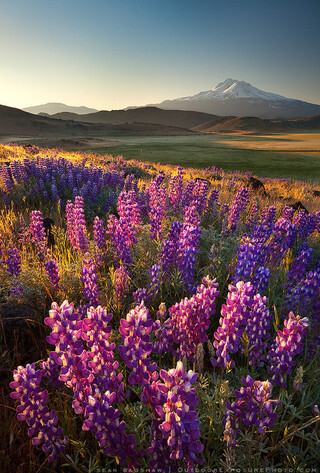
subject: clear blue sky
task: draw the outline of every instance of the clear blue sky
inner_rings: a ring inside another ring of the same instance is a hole
[[[320,104],[320,0],[314,0],[149,0],[0,0],[0,103],[21,108],[48,102],[62,102],[71,105],[84,105],[102,109],[117,109],[132,105],[145,105],[192,94],[211,88],[228,77],[246,81],[261,89],[294,98]]]

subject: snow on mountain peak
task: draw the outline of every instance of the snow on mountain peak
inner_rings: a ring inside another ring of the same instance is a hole
[[[275,101],[280,99],[283,100],[289,100],[284,97],[271,93],[263,91],[253,86],[247,82],[243,81],[236,80],[229,78],[209,90],[215,98],[224,100],[225,99],[261,99]]]
[[[211,89],[210,89],[188,97],[183,97],[177,100],[181,101],[192,100],[190,101],[199,100],[201,101],[206,100],[211,100],[228,101],[234,99],[264,100],[271,102],[282,101],[291,101],[293,100],[273,93],[266,92],[253,86],[247,82],[228,78]]]
[[[252,116],[276,118],[281,117],[285,117],[310,116],[319,114],[319,106],[279,95],[274,93],[264,91],[253,86],[249,83],[231,78],[228,78],[211,89],[202,91],[191,96],[177,98],[173,100],[166,100],[157,105],[161,108],[179,110],[191,110],[223,116]]]

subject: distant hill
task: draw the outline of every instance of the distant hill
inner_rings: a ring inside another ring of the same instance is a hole
[[[96,113],[85,115],[79,115],[68,113],[60,113],[53,116],[52,118],[57,118],[67,120],[71,120],[92,123],[128,123],[139,122],[178,127],[190,129],[194,127],[210,120],[219,120],[221,117],[210,114],[200,112],[173,110],[165,110],[155,107],[141,107],[139,108],[124,110],[100,111]]]
[[[247,133],[257,134],[266,133],[278,133],[292,130],[281,121],[274,123],[272,121],[255,117],[225,117],[227,118],[222,118],[218,121],[210,121],[199,126],[192,128],[192,131],[206,133]]]
[[[58,103],[50,102],[50,103],[34,106],[24,108],[23,111],[35,114],[44,114],[51,115],[63,112],[67,112],[85,115],[86,114],[97,112],[98,110],[90,108],[83,106],[76,107],[67,105],[62,103]]]
[[[11,107],[0,105],[0,135],[37,137],[52,136],[58,137],[93,136],[144,136],[182,135],[196,133],[278,133],[297,130],[320,130],[320,116],[302,119],[276,120],[260,119],[256,117],[221,117],[200,112],[168,110],[162,110],[155,107],[146,107],[138,109],[123,110],[107,112],[103,111],[88,115],[58,114],[61,118],[36,115]]]
[[[48,136],[119,136],[126,135],[130,136],[139,135],[174,135],[191,134],[194,132],[187,129],[163,125],[144,123],[124,123],[118,124],[96,123],[84,123],[72,121],[55,119],[31,114],[22,110],[6,106],[0,105],[0,135],[13,136],[31,136],[35,137]]]
[[[320,130],[320,115],[302,119],[295,119],[281,122],[285,125],[291,128],[299,129],[312,130]]]
[[[247,82],[229,78],[219,84],[211,89],[197,93],[195,95],[168,100],[162,102],[154,105],[164,109],[176,110],[190,110],[213,114],[221,116],[247,116],[265,118],[279,118],[308,117],[320,114],[320,105],[310,103],[285,97],[270,92],[266,92],[253,86]]]

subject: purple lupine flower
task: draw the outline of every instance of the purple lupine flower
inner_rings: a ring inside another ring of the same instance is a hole
[[[132,370],[128,379],[129,384],[133,385],[138,384],[143,386],[153,380],[157,380],[157,373],[153,374],[157,367],[156,363],[152,363],[149,357],[153,350],[153,347],[149,340],[149,335],[153,328],[153,321],[149,314],[149,312],[143,301],[128,313],[126,319],[121,319],[119,332],[122,336],[123,345],[119,346],[120,355],[128,367]]]
[[[136,243],[136,233],[140,228],[142,223],[140,209],[137,200],[137,194],[133,191],[122,191],[118,198],[117,207],[120,219],[121,224],[123,229],[126,241],[127,246],[131,246],[132,244]]]
[[[268,337],[271,316],[266,306],[267,299],[259,294],[254,295],[254,286],[249,282],[245,283],[241,281],[234,286],[230,284],[226,304],[222,304],[220,325],[214,335],[215,340],[213,344],[216,351],[214,356],[211,360],[213,366],[234,368],[235,364],[230,355],[239,351],[241,344],[241,336],[247,340],[247,348],[245,345],[242,351],[248,356],[250,364],[260,364],[264,359],[263,349],[267,348],[263,339]]]
[[[92,431],[94,434],[104,454],[117,457],[120,467],[126,466],[126,460],[128,460],[127,466],[129,471],[137,467],[141,455],[137,450],[137,443],[134,435],[126,435],[125,432],[126,423],[119,419],[120,414],[119,410],[114,408],[112,404],[115,400],[116,396],[116,392],[107,391],[103,393],[100,392],[94,396],[89,396],[84,413],[85,420],[82,427],[83,431]]]
[[[21,256],[19,250],[16,248],[10,243],[8,248],[7,255],[6,266],[7,264],[7,271],[9,272],[10,276],[18,276],[21,272]]]
[[[196,464],[203,465],[203,460],[199,456],[204,448],[200,440],[199,422],[195,408],[198,403],[196,392],[192,385],[197,380],[197,375],[191,371],[185,373],[182,361],[178,361],[176,368],[166,371],[161,369],[160,376],[164,382],[154,381],[151,385],[147,385],[143,391],[142,400],[151,407],[154,414],[152,434],[152,440],[148,452],[151,457],[149,466],[156,470],[160,469],[165,472],[174,471],[178,467],[184,466],[191,472]]]
[[[188,207],[194,205],[196,208],[197,213],[201,216],[203,215],[206,205],[207,201],[208,187],[208,182],[206,181],[201,180],[197,180],[194,187],[193,192],[193,198]]]
[[[57,188],[56,183],[52,183],[51,188],[52,199],[57,202],[59,199],[60,198],[59,193]]]
[[[296,226],[297,233],[297,237],[301,239],[305,239],[309,237],[316,229],[317,225],[317,216],[312,214],[308,215],[305,211],[306,210],[301,210],[298,214],[293,220],[293,222]]]
[[[95,257],[95,261],[98,267],[101,267],[103,264],[104,257],[106,246],[106,231],[104,225],[104,221],[100,219],[96,216],[93,223],[93,230],[94,240],[96,248]]]
[[[14,188],[14,184],[11,171],[9,166],[3,165],[0,168],[0,176],[6,193],[10,193],[13,188]]]
[[[100,219],[96,216],[93,223],[93,227],[94,241],[98,249],[103,252],[105,250],[106,244],[106,231],[104,227],[104,221]]]
[[[269,239],[272,233],[276,215],[276,207],[270,206],[263,210],[263,211],[257,224],[253,227],[252,231],[251,238],[258,241],[262,245],[266,243]]]
[[[73,248],[75,248],[76,244],[75,222],[74,211],[74,204],[69,200],[67,201],[66,210],[66,214],[67,234],[70,242]]]
[[[179,248],[177,264],[181,277],[181,281],[188,291],[193,292],[194,290],[194,282],[193,284],[194,276],[195,256],[198,250],[201,232],[200,223],[200,218],[194,205],[185,209],[183,225],[181,231],[179,239]]]
[[[82,323],[82,339],[86,341],[87,345],[90,349],[87,354],[88,365],[94,375],[99,376],[99,382],[102,390],[109,390],[116,393],[116,401],[121,403],[130,394],[124,391],[123,375],[117,372],[119,365],[118,361],[114,361],[114,355],[115,343],[107,341],[111,334],[111,328],[108,324],[112,318],[112,314],[108,314],[106,309],[99,306],[96,308],[91,307],[87,310],[87,314]]]
[[[72,404],[75,412],[79,414],[84,412],[84,402],[88,402],[88,395],[93,394],[96,388],[104,390],[110,389],[116,391],[116,398],[121,403],[125,396],[121,372],[117,376],[115,372],[119,366],[118,362],[113,362],[115,344],[108,341],[111,331],[108,323],[113,316],[107,313],[106,309],[99,306],[89,308],[84,319],[79,312],[74,312],[73,304],[64,301],[60,308],[56,303],[52,303],[52,308],[49,312],[50,317],[45,319],[45,324],[50,326],[52,330],[51,334],[47,337],[47,342],[55,345],[55,352],[51,352],[50,356],[54,366],[61,370],[57,379],[64,382],[67,387],[74,390],[75,399]],[[90,350],[85,351],[81,339],[85,340]]]
[[[262,297],[259,293],[254,295],[253,299],[253,303],[251,307],[250,314],[248,314],[245,324],[243,336],[246,340],[247,346],[242,350],[249,359],[249,365],[253,365],[262,366],[266,359],[264,353],[267,347],[267,344],[265,340],[269,338],[269,333],[272,317],[267,307],[267,297]]]
[[[43,224],[43,219],[41,211],[32,211],[31,214],[30,226],[30,230],[32,237],[31,241],[35,244],[37,251],[37,255],[41,261],[44,259],[48,252],[46,235],[45,234],[45,230]]]
[[[282,387],[286,387],[286,376],[292,374],[292,369],[297,363],[292,359],[303,351],[303,339],[306,334],[309,323],[308,318],[300,318],[300,315],[295,316],[291,311],[284,323],[284,327],[283,331],[278,330],[277,335],[272,348],[270,350],[267,357],[268,361],[268,369],[272,376],[271,381],[278,384]]]
[[[50,357],[53,362],[51,368],[60,370],[58,380],[64,382],[67,387],[73,389],[75,399],[72,405],[76,413],[80,414],[84,412],[85,406],[89,395],[94,394],[96,388],[105,391],[109,389],[116,392],[116,399],[121,403],[126,396],[121,373],[116,374],[119,364],[113,361],[115,344],[108,341],[111,331],[108,323],[113,316],[107,313],[106,309],[100,306],[88,309],[84,319],[74,308],[72,304],[64,301],[60,308],[56,303],[52,303],[52,308],[49,312],[49,317],[45,319],[45,324],[51,326],[52,332],[47,338],[48,343],[55,345],[55,352],[50,352]],[[81,339],[86,341],[89,350],[85,351]]]
[[[241,281],[248,281],[252,276],[256,267],[261,256],[261,250],[258,246],[256,241],[252,241],[248,238],[244,238],[242,245],[239,246],[237,250],[238,254],[237,263],[235,270],[234,283]]]
[[[55,461],[64,450],[68,441],[67,437],[62,437],[63,433],[61,428],[57,426],[58,421],[56,413],[53,409],[51,412],[47,406],[47,398],[48,394],[46,390],[42,391],[40,385],[42,374],[42,370],[35,370],[34,363],[25,367],[19,366],[14,372],[14,381],[10,383],[10,387],[15,390],[10,396],[21,403],[17,408],[18,413],[17,417],[19,421],[26,421],[29,427],[28,434],[32,439],[32,445],[42,445],[42,450],[49,455],[48,459],[51,463]]]
[[[261,294],[267,289],[269,282],[271,274],[269,268],[263,267],[265,266],[261,266],[256,269],[256,270],[254,275],[251,281],[252,284],[255,292]]]
[[[295,212],[295,208],[294,210],[293,208],[288,206],[284,206],[283,210],[282,211],[282,217],[290,222],[292,222],[293,217]]]
[[[22,167],[22,163],[19,161],[13,160],[15,161],[11,162],[11,166],[12,174],[17,183],[20,184],[22,183],[22,174],[23,172]]]
[[[140,213],[142,218],[147,218],[149,214],[150,209],[150,205],[149,202],[150,198],[148,190],[146,190],[146,184],[142,184],[142,185],[141,189],[136,191],[137,195],[137,202],[140,209]]]
[[[49,278],[50,283],[54,289],[58,290],[59,288],[59,283],[61,276],[59,272],[58,263],[54,260],[50,260],[44,264],[45,269]]]
[[[131,265],[133,262],[130,248],[127,242],[126,232],[121,223],[112,213],[108,220],[108,232],[110,236],[110,240],[111,246],[113,252],[113,256],[114,262],[116,266],[125,265]]]
[[[306,274],[305,278],[300,281],[293,289],[289,291],[286,297],[285,304],[286,309],[290,311],[299,311],[300,315],[306,315],[310,309],[312,304],[317,296],[319,292],[320,286],[320,267],[317,267],[314,271],[310,271]]]
[[[88,241],[86,233],[86,226],[84,214],[84,201],[82,197],[76,195],[73,210],[74,220],[75,230],[74,228],[75,242],[74,249],[82,252],[80,253],[86,253],[88,250]]]
[[[23,218],[22,216],[20,219],[19,238],[19,243],[27,243],[31,241],[31,236],[30,231],[28,227]]]
[[[211,318],[215,312],[215,300],[219,293],[217,280],[210,280],[208,276],[202,279],[202,283],[197,289],[196,294],[189,299],[186,298],[177,303],[169,309],[169,318],[162,324],[157,323],[156,335],[160,341],[157,346],[158,352],[167,351],[172,351],[182,360],[184,356],[193,363],[196,359],[196,353],[197,347],[200,343],[204,343],[208,340],[207,331],[210,325]],[[176,350],[174,345],[180,346]]]
[[[287,250],[291,248],[294,244],[296,239],[296,228],[294,224],[283,218],[279,218],[274,225],[273,232],[271,236],[271,240],[268,244],[268,250],[270,254],[271,262],[271,266],[278,266],[282,261]]]
[[[168,190],[169,202],[169,206],[175,211],[179,210],[181,204],[183,193],[183,175],[184,171],[182,167],[177,167],[177,174],[170,179]]]
[[[252,228],[254,224],[255,225],[257,223],[259,216],[260,203],[258,198],[256,196],[255,198],[252,205],[250,214],[245,222],[245,224],[248,228],[249,232]]]
[[[312,260],[313,249],[309,245],[307,241],[304,241],[299,247],[294,261],[289,270],[287,274],[287,281],[285,287],[289,295],[293,290],[296,285],[302,280],[305,275],[307,267],[308,267]]]
[[[11,286],[11,290],[12,294],[13,294],[19,298],[21,297],[24,291],[24,289],[22,285],[17,281],[12,281]]]
[[[194,200],[194,190],[196,183],[196,181],[192,180],[188,180],[186,183],[181,202],[181,204],[183,208],[191,205]]]
[[[254,381],[248,374],[247,378],[242,377],[241,381],[244,386],[239,390],[235,390],[236,401],[231,404],[227,401],[226,406],[226,416],[224,420],[225,427],[224,436],[224,441],[226,441],[228,447],[234,447],[237,443],[236,438],[240,433],[242,425],[246,429],[251,426],[256,428],[259,434],[263,435],[267,429],[273,426],[277,416],[275,409],[280,404],[280,400],[270,400],[273,387],[269,381]]]
[[[303,237],[304,231],[305,233],[305,228],[307,224],[308,219],[308,215],[303,208],[298,213],[293,220],[294,225],[295,224],[297,232],[297,236],[298,238]]]
[[[120,422],[119,411],[112,406],[113,401],[122,402],[126,396],[121,373],[115,374],[120,363],[113,361],[115,344],[108,341],[112,329],[107,325],[113,316],[100,306],[88,309],[86,318],[82,319],[79,313],[73,311],[73,305],[65,301],[60,307],[53,302],[50,317],[45,319],[45,323],[51,327],[52,331],[46,341],[56,345],[55,352],[50,352],[50,357],[55,360],[60,368],[59,380],[64,382],[67,387],[72,389],[74,394],[73,408],[77,414],[84,414],[83,430],[89,430],[93,432],[104,454],[115,456],[119,457],[120,465],[137,466],[139,455],[136,446],[135,436],[125,434],[125,421]],[[89,350],[84,349],[81,339],[85,341]],[[117,430],[117,437],[113,434]]]
[[[219,189],[213,189],[210,193],[208,198],[207,200],[206,207],[204,211],[204,217],[207,218],[211,217],[212,218],[216,218],[217,214],[218,203],[219,193]]]
[[[249,192],[247,188],[240,188],[237,193],[237,194],[232,203],[232,204],[228,217],[228,230],[233,232],[236,228],[240,218],[241,213],[245,210],[248,204],[249,198]]]
[[[149,204],[150,208],[149,213],[150,223],[151,229],[150,227],[151,238],[156,240],[161,239],[162,229],[162,219],[163,219],[166,207],[166,198],[167,192],[166,188],[161,186],[164,179],[164,174],[162,173],[157,176],[148,188]]]
[[[227,298],[226,305],[222,304],[221,313],[222,316],[219,321],[220,325],[214,335],[215,340],[212,344],[216,350],[215,357],[211,359],[213,366],[226,367],[230,364],[230,368],[235,367],[235,361],[230,359],[230,354],[236,353],[240,347],[240,339],[243,333],[243,321],[247,319],[247,308],[252,299],[253,288],[251,283],[238,282],[235,286],[229,285],[229,292]]]
[[[159,263],[162,267],[162,271],[166,274],[168,274],[170,270],[177,262],[178,253],[179,247],[179,240],[183,225],[181,222],[175,221],[171,225],[168,235],[168,239],[162,242],[162,246],[161,251],[159,255]]]
[[[118,304],[122,305],[128,295],[130,282],[130,276],[128,270],[123,266],[121,266],[115,270],[114,273],[113,285],[115,290],[115,297]]]
[[[162,280],[162,275],[161,266],[159,265],[152,265],[149,271],[150,276],[150,280],[151,280],[147,287],[148,293],[151,298],[153,298],[159,292]]]
[[[99,288],[97,284],[97,279],[98,279],[96,271],[96,267],[91,258],[89,253],[86,253],[83,262],[83,267],[81,273],[81,280],[84,284],[83,291],[85,299],[90,306],[97,306],[101,304],[99,297],[100,296],[100,292]]]

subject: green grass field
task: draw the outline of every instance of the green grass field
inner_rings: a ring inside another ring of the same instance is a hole
[[[118,142],[117,145],[101,148],[87,149],[97,153],[117,155],[121,155],[128,159],[137,159],[156,163],[180,165],[187,167],[205,168],[211,166],[215,166],[229,171],[233,170],[250,171],[254,174],[263,177],[269,177],[292,178],[300,180],[310,180],[320,182],[320,153],[317,155],[309,153],[301,154],[283,150],[279,152],[267,150],[238,149],[229,145],[224,145],[218,141],[260,140],[265,142],[268,138],[253,136],[214,135],[194,136],[154,137],[142,137],[106,138]],[[282,139],[275,137],[271,141]]]

